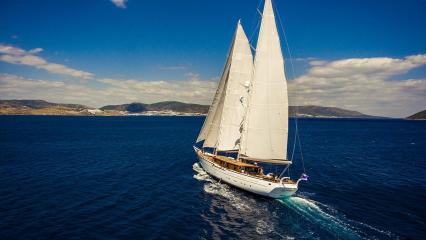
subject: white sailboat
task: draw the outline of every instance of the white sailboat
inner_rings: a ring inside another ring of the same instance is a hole
[[[220,81],[210,109],[194,146],[195,151],[202,167],[207,173],[222,181],[250,192],[273,198],[280,198],[290,196],[297,191],[299,182],[308,178],[304,173],[298,181],[292,180],[288,177],[281,177],[271,173],[265,174],[261,165],[270,164],[283,166],[286,171],[292,163],[287,157],[288,125],[288,97],[283,55],[271,0],[265,0],[254,61],[249,42],[239,20],[236,31]]]

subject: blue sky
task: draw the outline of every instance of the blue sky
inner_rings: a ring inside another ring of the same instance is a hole
[[[177,100],[189,102],[209,103],[226,56],[237,20],[241,18],[247,35],[252,37],[255,46],[256,25],[259,21],[258,6],[263,7],[260,0],[228,1],[187,0],[183,1],[161,0],[152,1],[130,0],[126,1],[94,0],[90,1],[68,0],[61,1],[49,0],[2,0],[0,4],[0,43],[4,50],[0,52],[0,99],[21,98],[38,98],[59,102],[76,102],[96,107],[106,104],[115,104],[133,101],[152,102],[164,100]],[[334,106],[389,116],[404,116],[426,108],[426,30],[426,0],[396,1],[373,0],[322,1],[316,0],[275,0],[274,4],[285,26],[296,68],[296,80],[286,68],[289,78],[290,102],[297,104],[309,104]],[[317,71],[327,71],[337,68],[342,72],[337,75],[317,75]],[[288,51],[283,48],[284,54],[288,59]],[[371,97],[376,91],[381,96]],[[30,55],[24,62],[20,58]],[[76,96],[74,91],[78,91],[81,95]]]

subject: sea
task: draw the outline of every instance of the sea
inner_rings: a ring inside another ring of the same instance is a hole
[[[192,147],[203,122],[204,117],[157,117],[151,116],[109,117],[25,116],[0,116],[0,239],[426,239],[426,121],[417,121],[386,119],[298,119],[302,155],[297,146],[290,175],[298,178],[305,168],[310,180],[301,183],[297,195],[284,199],[268,199],[248,193],[212,179],[199,166]],[[292,152],[295,120],[290,119],[289,156]]]

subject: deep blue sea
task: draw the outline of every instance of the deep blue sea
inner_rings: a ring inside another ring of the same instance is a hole
[[[210,179],[197,167],[192,145],[202,124],[203,117],[59,117],[37,116],[0,116],[0,239],[426,239],[426,121],[334,119],[299,119],[300,133],[306,167],[310,180],[301,184],[299,194],[288,199],[276,200],[258,197]],[[301,173],[300,154],[296,155],[291,172],[295,178]],[[292,136],[294,122],[290,122]]]

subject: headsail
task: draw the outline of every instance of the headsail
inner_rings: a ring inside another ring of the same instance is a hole
[[[226,150],[239,149],[239,145],[241,134],[240,130],[246,109],[247,104],[248,90],[252,78],[253,68],[253,58],[249,42],[239,21],[238,23],[232,55],[232,61],[230,69],[224,97],[223,109],[219,131],[219,134],[216,146],[218,150]]]
[[[288,121],[288,100],[287,87],[284,69],[284,62],[281,47],[271,0],[265,0],[265,2],[254,64],[255,69],[249,96],[249,100],[247,112],[244,122],[244,128],[241,140],[241,149],[240,154],[253,158],[262,159],[287,159]]]
[[[249,86],[253,70],[253,58],[248,40],[239,21],[237,28],[224,70],[217,91],[205,122],[198,138],[196,142],[204,140],[203,147],[213,147],[219,150],[230,150],[239,148],[239,140],[241,135],[240,130],[245,110],[247,99],[247,87]]]

